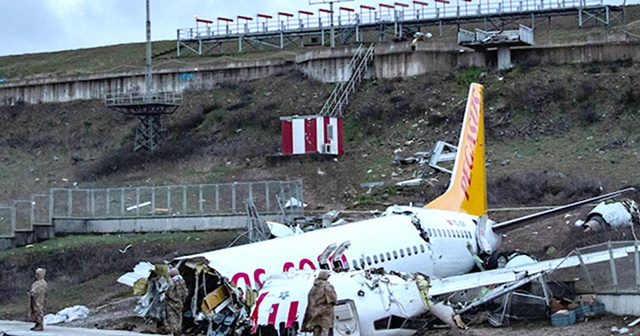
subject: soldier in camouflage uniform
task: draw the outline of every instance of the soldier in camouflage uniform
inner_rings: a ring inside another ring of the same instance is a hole
[[[39,268],[35,271],[36,277],[36,281],[32,283],[31,289],[28,293],[30,299],[29,314],[31,320],[35,322],[35,326],[30,329],[38,332],[43,330],[43,322],[45,302],[45,295],[47,291],[47,283],[45,280],[46,269]]]
[[[321,271],[315,281],[308,295],[308,302],[301,330],[305,332],[313,331],[314,336],[327,336],[329,331],[334,325],[334,306],[337,301],[337,296],[334,288],[327,280],[330,274],[326,271]]]
[[[165,306],[164,323],[166,328],[172,335],[177,336],[182,334],[182,322],[184,303],[188,295],[188,289],[184,280],[181,276],[176,268],[172,268],[169,272],[170,278],[168,286],[165,293],[164,306]]]

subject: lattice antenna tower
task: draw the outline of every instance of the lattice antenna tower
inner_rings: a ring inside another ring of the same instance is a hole
[[[143,92],[136,91],[107,93],[105,96],[105,105],[110,108],[118,112],[138,117],[140,121],[135,130],[134,151],[142,149],[149,150],[155,150],[159,147],[163,139],[162,116],[174,113],[182,102],[182,94],[171,92],[157,92],[153,90],[151,35],[150,6],[150,0],[146,0],[146,54],[145,77],[145,86]]]
[[[333,4],[335,3],[344,2],[350,2],[355,0],[309,0],[309,5],[329,4],[330,6],[330,48],[335,48],[335,35],[334,18],[333,20],[334,14],[334,8]]]

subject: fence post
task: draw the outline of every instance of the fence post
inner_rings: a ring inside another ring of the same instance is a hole
[[[187,190],[186,186],[184,186],[182,187],[183,191],[183,215],[187,215],[188,214],[187,201]]]
[[[216,184],[215,189],[215,206],[216,214],[219,214],[219,184]]]
[[[204,213],[203,208],[203,187],[201,184],[199,187],[199,208],[200,214],[202,214]]]
[[[124,192],[124,188],[121,188],[121,216],[124,216],[125,214],[125,201]]]
[[[155,208],[156,210],[155,201],[155,192],[156,188],[155,186],[151,188],[151,213],[153,217],[155,214]]]
[[[32,196],[31,204],[30,219],[32,230],[33,230],[35,219],[35,213],[36,201],[35,196]]]
[[[53,225],[54,207],[54,189],[50,189],[50,197],[49,202],[50,200],[49,215],[49,219],[51,224]]]
[[[136,217],[139,217],[140,213],[140,189],[138,186],[136,189]]]
[[[634,257],[635,264],[636,284],[636,291],[640,293],[640,264],[639,245],[639,241],[635,239],[634,246],[635,244]]]
[[[270,207],[269,182],[265,182],[265,193],[266,207],[266,211],[267,213],[270,212]]]
[[[91,212],[92,216],[95,216],[95,190],[93,189],[91,189]]]
[[[236,213],[236,182],[232,183],[232,213]]]
[[[71,218],[72,210],[72,206],[73,198],[71,189],[67,189],[68,193],[68,205],[67,214],[67,218]]]
[[[85,216],[87,216],[91,213],[90,204],[91,204],[90,197],[90,190],[85,190]]]
[[[615,266],[615,260],[613,257],[612,244],[610,240],[607,244],[608,250],[609,250],[611,275],[612,275],[612,280],[614,288],[614,290],[617,294],[618,290],[618,285],[617,272]]]
[[[171,187],[167,187],[167,206],[168,212],[171,212],[171,191],[170,193]]]
[[[105,202],[106,202],[105,206],[106,210],[106,217],[109,217],[110,211],[110,190],[111,189],[107,188],[106,193],[106,198]]]

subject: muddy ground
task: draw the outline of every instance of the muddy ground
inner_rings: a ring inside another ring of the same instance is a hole
[[[446,328],[429,329],[417,335],[444,336],[459,335],[474,336],[514,335],[529,336],[583,336],[612,335],[612,327],[622,328],[627,327],[630,322],[634,321],[635,317],[625,316],[603,315],[586,320],[567,327],[553,327],[548,319],[532,321],[514,321],[508,327],[494,328],[487,324],[470,325],[468,330],[464,331],[453,330]],[[148,333],[156,333],[156,326],[152,323],[147,323],[132,313],[136,301],[135,297],[134,298],[120,299],[92,310],[91,316],[86,319],[60,324],[62,326],[92,328],[124,330]],[[629,328],[631,333],[636,334],[640,333],[640,326]]]

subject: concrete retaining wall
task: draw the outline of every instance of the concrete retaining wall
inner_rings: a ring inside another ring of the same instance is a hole
[[[450,44],[432,45],[428,44],[414,52],[410,51],[410,45],[406,43],[390,43],[376,46],[374,64],[367,75],[368,78],[398,78],[414,76],[432,72],[445,71],[453,71],[459,68],[471,66],[486,67],[495,67],[497,63],[497,50],[490,50],[486,52],[475,52],[469,49]],[[586,63],[598,61],[608,61],[627,60],[640,61],[640,42],[613,42],[611,43],[590,43],[571,45],[537,47],[529,48],[512,48],[511,53],[511,60],[514,65],[523,64],[555,64]],[[351,69],[347,68],[351,55],[352,49],[340,48],[332,51],[324,49],[308,51],[297,56],[296,63],[299,69],[309,76],[317,80],[330,83],[342,80],[350,74]]]
[[[74,100],[103,99],[105,94],[111,92],[144,91],[144,72],[129,72],[127,73],[86,75],[76,76],[66,76],[51,78],[35,78],[18,81],[11,81],[0,84],[0,105],[10,105],[18,101],[22,101],[32,104],[50,102],[66,102]],[[196,90],[209,89],[218,83],[236,83],[271,76],[278,73],[294,69],[293,61],[279,60],[262,60],[256,61],[232,62],[202,66],[190,69],[183,69],[159,70],[154,72],[154,85],[153,90],[158,91],[182,92],[186,90]]]
[[[149,218],[115,219],[110,220],[102,219],[71,220],[67,219],[53,219],[53,229],[56,234],[101,233],[144,232],[162,232],[185,231],[223,230],[238,229],[243,229],[247,228],[247,216],[221,216],[219,217],[187,217],[177,218],[173,217],[165,218]],[[277,220],[277,215],[261,216],[268,220]]]
[[[620,315],[627,315],[640,316],[640,295],[636,294],[598,294],[597,299],[599,302],[604,303],[606,311],[613,314]]]
[[[341,47],[333,50],[324,48],[310,50],[296,56],[295,62],[283,60],[267,60],[244,62],[232,62],[204,66],[194,69],[159,70],[154,73],[154,90],[180,92],[187,90],[209,89],[222,82],[236,83],[249,80],[268,77],[277,73],[291,71],[296,67],[305,74],[319,81],[330,83],[344,80],[351,74],[348,64],[355,50],[353,47]],[[452,71],[465,66],[495,67],[497,58],[496,51],[477,52],[454,45],[435,41],[421,44],[416,52],[411,52],[409,43],[387,43],[376,45],[374,63],[367,74],[367,78],[395,78],[408,77],[438,71]],[[8,105],[18,101],[29,103],[54,102],[64,102],[79,99],[102,99],[105,93],[138,90],[144,90],[144,73],[103,74],[49,78],[39,78],[8,82],[0,84],[0,104]],[[585,63],[596,61],[640,60],[640,42],[609,42],[527,48],[513,48],[511,56],[513,64],[552,64]]]

